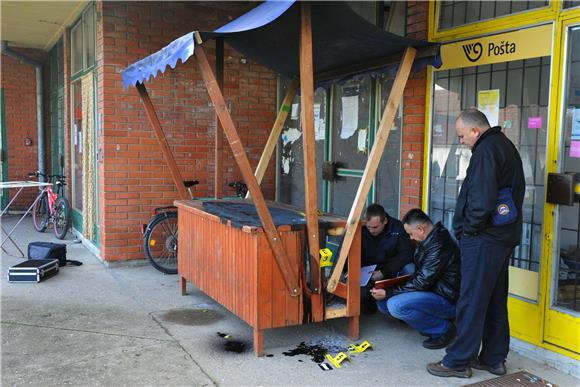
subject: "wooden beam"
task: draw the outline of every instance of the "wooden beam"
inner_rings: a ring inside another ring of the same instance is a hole
[[[146,88],[144,84],[138,82],[136,86],[150,122],[154,129],[158,142],[163,154],[166,163],[170,170],[173,179],[181,199],[191,199],[187,190],[184,184],[183,179],[167,143],[164,133],[154,107],[149,96]]]
[[[196,46],[195,53],[206,87],[222,125],[235,159],[245,181],[254,199],[254,202],[265,233],[279,268],[289,291],[292,296],[298,296],[301,292],[296,276],[290,265],[289,260],[278,233],[276,229],[259,185],[253,173],[248,159],[243,146],[225,102],[223,95],[218,85],[215,77],[204,50],[203,46]]]
[[[394,120],[407,80],[409,76],[416,52],[414,48],[408,47],[399,66],[395,80],[392,88],[378,129],[376,139],[368,159],[347,221],[344,238],[339,256],[327,286],[327,290],[332,293],[336,288],[346,261],[347,256],[350,249],[371,184],[376,172],[392,127]]]
[[[291,108],[291,104],[295,96],[298,83],[297,80],[293,80],[289,86],[285,97],[282,102],[278,115],[274,123],[268,139],[265,146],[256,170],[255,175],[259,185],[261,183],[276,145],[280,136],[281,131]],[[249,190],[245,198],[249,198],[251,197]]]
[[[216,123],[214,146],[214,194],[217,200],[218,199],[223,197],[223,183],[224,185],[223,176],[223,128],[216,113],[215,119]],[[223,88],[224,51],[224,42],[222,37],[215,38],[216,50],[216,76],[219,88]]]
[[[310,3],[303,1],[300,5],[301,19],[300,50],[300,77],[301,99],[301,119],[302,127],[305,193],[305,203],[309,252],[310,274],[310,287],[313,293],[311,299],[313,321],[324,321],[324,302],[321,290],[321,274],[319,254],[320,249],[318,211],[316,161],[316,149],[314,125],[314,93],[312,29],[311,10]]]

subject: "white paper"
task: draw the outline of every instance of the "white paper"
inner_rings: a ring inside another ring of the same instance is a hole
[[[324,140],[325,138],[325,121],[324,119],[320,117],[321,108],[321,104],[314,104],[314,122],[315,136],[315,140]]]
[[[367,129],[360,129],[358,132],[357,151],[359,152],[366,153],[367,147]]]
[[[361,267],[360,276],[360,286],[366,286],[368,283],[372,275],[376,268],[376,265],[368,265],[370,266],[365,266]]]
[[[82,133],[80,130],[78,133],[78,146],[77,144],[78,153],[81,154],[83,153],[83,148]]]
[[[342,126],[340,136],[341,139],[347,139],[351,137],[355,132],[357,128],[358,124],[358,96],[354,96],[342,97]]]
[[[292,104],[291,115],[291,119],[294,120],[298,119],[298,113],[299,105],[298,103],[294,103]]]
[[[288,143],[292,144],[301,137],[302,133],[302,132],[295,128],[289,128],[287,131],[283,132],[282,137],[283,144],[284,146],[288,144]]]

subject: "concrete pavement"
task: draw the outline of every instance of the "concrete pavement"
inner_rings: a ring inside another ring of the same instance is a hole
[[[265,354],[272,355],[256,359],[251,348],[252,331],[249,326],[189,284],[187,296],[180,296],[178,277],[165,275],[148,266],[107,267],[69,234],[66,239],[68,258],[83,261],[83,266],[64,266],[58,275],[38,284],[16,284],[7,282],[5,275],[9,266],[19,263],[22,259],[3,252],[1,262],[2,273],[1,286],[1,385],[6,386],[29,385],[167,386],[240,385],[355,386],[376,385],[411,386],[457,386],[493,378],[490,373],[475,370],[472,379],[436,378],[425,372],[425,363],[440,360],[445,350],[430,351],[421,347],[423,337],[404,324],[378,315],[361,319],[361,338],[371,341],[374,350],[358,355],[340,369],[323,371],[306,355],[287,357],[283,352],[293,349],[301,342],[322,340],[346,343],[346,322],[340,319],[323,323],[273,330],[265,334]],[[579,386],[580,380],[511,351],[507,362],[509,374],[523,369],[561,386]],[[24,252],[30,241],[57,241],[52,233],[36,233],[29,217],[18,229],[15,238]],[[223,348],[227,341],[236,340],[246,344],[243,353],[228,352]],[[15,223],[16,218],[9,217],[3,220],[4,229]],[[218,332],[230,335],[229,339],[220,338]],[[9,252],[16,251],[8,245]]]

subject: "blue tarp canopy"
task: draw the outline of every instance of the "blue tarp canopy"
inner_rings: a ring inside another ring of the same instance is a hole
[[[395,71],[397,67],[392,65],[393,56],[401,54],[409,46],[426,50],[429,54],[415,61],[415,70],[428,64],[439,67],[441,64],[437,46],[424,41],[408,39],[382,30],[364,19],[343,2],[311,2],[312,18],[313,60],[315,80],[332,78],[338,80],[347,75],[359,74],[367,72],[382,72]],[[238,18],[212,32],[201,32],[202,40],[219,37],[243,55],[278,73],[291,78],[299,78],[300,5],[294,1],[266,1]],[[179,59],[184,63],[194,52],[195,44],[194,31],[175,40],[159,51],[127,67],[122,74],[124,88],[147,81],[159,72],[164,72],[168,65],[174,69]]]

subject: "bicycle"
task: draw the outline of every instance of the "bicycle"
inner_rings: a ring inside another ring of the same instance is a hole
[[[177,207],[173,206],[157,207],[152,212],[152,217],[147,224],[142,226],[143,237],[145,254],[151,265],[160,272],[167,274],[177,274],[178,231],[177,216]],[[242,198],[246,196],[247,190],[247,186],[242,182],[237,181],[227,184],[232,188],[236,190],[236,196]],[[196,179],[192,181],[184,181],[184,184],[187,189],[192,200],[195,200],[191,191],[191,188],[199,183]]]
[[[43,177],[50,183],[56,184],[57,190],[56,194],[52,188],[51,184],[42,189],[42,193],[40,198],[33,207],[33,222],[35,229],[39,232],[44,232],[52,223],[55,236],[59,239],[64,239],[71,224],[71,209],[69,201],[63,195],[63,191],[66,184],[64,175],[46,175],[38,171],[33,173],[29,173],[29,177]]]

